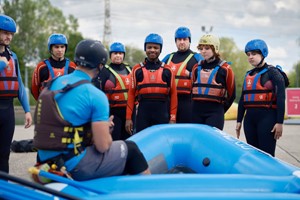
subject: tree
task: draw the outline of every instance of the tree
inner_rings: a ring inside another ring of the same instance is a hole
[[[34,65],[42,58],[47,58],[49,55],[47,44],[48,37],[53,33],[62,33],[66,35],[68,39],[68,51],[66,57],[74,58],[74,48],[79,41],[83,39],[82,35],[77,30],[79,25],[77,19],[71,15],[67,18],[63,15],[62,11],[52,6],[49,0],[28,0],[24,1],[16,0],[5,0],[2,8],[5,14],[11,16],[16,21],[17,27],[17,32],[14,37],[10,48],[18,55],[22,76],[23,78],[26,70],[24,66],[36,67]],[[28,68],[29,72],[28,80],[31,80],[31,76],[33,69]]]
[[[222,58],[231,63],[231,66],[234,72],[236,84],[236,100],[234,101],[238,101],[240,97],[242,90],[243,83],[245,74],[251,67],[249,63],[247,62],[247,58],[244,52],[238,48],[233,40],[234,39],[224,37],[220,39],[220,53]]]
[[[300,61],[297,62],[299,63],[296,63],[293,67],[293,69],[288,75],[290,83],[289,87],[300,87]]]
[[[127,47],[126,45],[126,55],[125,59],[128,64],[133,67],[135,65],[141,62],[145,59],[146,56],[144,51],[133,46],[128,45]]]

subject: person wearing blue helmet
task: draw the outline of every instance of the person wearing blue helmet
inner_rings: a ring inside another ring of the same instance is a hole
[[[33,73],[32,77],[31,92],[34,98],[37,100],[40,93],[44,87],[45,84],[50,80],[58,76],[69,74],[75,70],[75,63],[71,61],[67,58],[65,58],[65,54],[67,51],[68,46],[68,42],[66,36],[62,34],[58,33],[54,33],[49,36],[48,41],[48,50],[51,56],[49,58],[42,61],[38,63]]]
[[[129,134],[133,134],[133,127],[132,114],[134,111],[136,98],[138,103],[135,126],[137,133],[142,130],[153,125],[159,124],[174,123],[176,122],[177,105],[177,93],[174,76],[170,67],[159,60],[159,56],[162,50],[163,44],[163,40],[161,36],[155,33],[151,33],[145,38],[144,47],[147,56],[144,61],[138,64],[133,67],[131,84],[129,88],[126,112],[126,130]]]
[[[255,39],[248,42],[245,47],[245,52],[248,58],[248,61],[254,68],[247,72],[245,76],[242,93],[239,101],[236,130],[237,137],[240,137],[241,123],[244,118],[244,131],[247,143],[263,151],[275,156],[276,141],[282,136],[284,115],[285,111],[285,88],[288,84],[288,79],[282,75],[286,75],[277,67],[275,67],[266,63],[265,59],[268,55],[268,47],[264,40],[259,39]]]
[[[131,77],[130,73],[132,69],[128,64],[124,62],[126,51],[125,46],[119,42],[115,42],[110,45],[109,54],[111,62],[102,69],[97,78],[94,82],[96,87],[100,89],[105,93],[108,98],[110,106],[110,114],[114,116],[113,121],[115,125],[113,130],[112,135],[113,140],[123,140],[127,139],[130,135],[126,132],[125,128],[126,116],[126,108],[128,96],[128,91]]]
[[[14,133],[15,126],[14,103],[14,98],[18,98],[22,106],[25,113],[25,128],[29,128],[32,123],[32,119],[28,100],[27,95],[21,76],[21,72],[16,54],[9,49],[10,44],[16,31],[16,24],[14,20],[10,17],[4,14],[0,14],[0,171],[9,172],[9,165],[10,147],[11,143]]]
[[[109,116],[109,103],[105,94],[100,90],[91,84],[92,79],[96,77],[106,64],[108,56],[104,45],[99,41],[87,39],[79,42],[76,47],[74,60],[77,65],[76,69],[73,73],[58,77],[48,82],[45,88],[41,93],[39,97],[35,112],[35,126],[33,144],[38,150],[39,163],[35,167],[45,169],[45,167],[56,165],[58,171],[65,168],[72,178],[79,181],[111,176],[133,174],[150,174],[147,162],[136,144],[132,141],[112,141],[111,131],[114,125],[112,121],[114,116]],[[34,180],[39,181],[44,180],[33,175]]]
[[[190,49],[191,39],[191,33],[188,27],[179,27],[175,32],[175,43],[177,47],[177,51],[169,54],[164,57],[162,61],[170,66],[175,76],[175,80],[177,89],[178,101],[177,118],[176,123],[190,123],[192,120],[191,95],[190,97],[192,87],[191,78],[191,73],[192,69],[199,61],[203,59],[201,55],[195,52]]]

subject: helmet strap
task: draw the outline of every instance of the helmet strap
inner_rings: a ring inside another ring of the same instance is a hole
[[[259,63],[256,67],[257,67],[261,66],[264,60],[264,56]]]

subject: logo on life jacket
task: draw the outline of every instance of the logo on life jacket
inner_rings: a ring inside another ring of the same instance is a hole
[[[127,76],[125,79],[125,84],[128,86],[130,82],[129,78]]]
[[[175,71],[176,70],[176,66],[174,65],[172,65],[171,68],[172,71]]]
[[[252,82],[251,79],[248,79],[247,82],[247,87],[251,87],[252,86]]]
[[[156,80],[156,76],[153,74],[151,74],[150,79],[150,81],[155,81]]]

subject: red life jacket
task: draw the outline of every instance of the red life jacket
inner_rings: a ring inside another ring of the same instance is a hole
[[[74,66],[69,65],[71,64],[69,59],[66,58],[66,60],[65,67],[61,68],[56,68],[52,67],[48,59],[45,59],[44,62],[45,63],[47,67],[49,72],[49,76],[47,80],[45,80],[42,84],[41,82],[40,92],[41,92],[47,83],[49,81],[59,76],[68,74],[68,70],[70,66],[72,67],[76,67]]]
[[[190,76],[190,72],[186,69],[188,61],[195,55],[192,53],[182,62],[178,63],[174,63],[171,61],[173,57],[174,54],[172,53],[169,58],[167,63],[171,68],[175,76],[175,80],[178,94],[190,94],[192,87],[192,82]]]
[[[116,79],[116,83],[114,87],[112,88],[106,88],[105,86],[104,90],[109,101],[110,105],[110,107],[126,107],[128,98],[128,91],[130,84],[131,75],[130,74],[131,70],[129,66],[127,65],[125,66],[128,72],[128,74],[127,75],[119,74],[112,68],[110,66],[106,65],[105,67],[114,75]]]
[[[265,73],[268,69],[266,68],[261,71],[251,76],[250,73],[251,71],[247,72],[245,78],[243,87],[244,103],[244,107],[247,108],[275,108],[277,107],[276,102],[276,97],[271,89],[261,85],[261,75]]]
[[[166,100],[169,94],[169,92],[170,88],[168,87],[167,83],[163,81],[162,77],[164,66],[164,64],[156,70],[147,70],[142,63],[140,65],[143,72],[143,81],[137,83],[137,87],[138,99],[162,99]]]
[[[214,102],[223,103],[225,96],[226,91],[224,86],[220,83],[216,83],[216,76],[218,71],[220,67],[219,65],[214,68],[212,69],[202,69],[201,65],[198,65],[198,67],[193,69],[193,74],[196,69],[198,69],[198,73],[197,80],[193,83],[192,94],[192,100],[210,101]],[[220,65],[225,67],[226,63],[224,62],[220,64]]]
[[[10,58],[7,68],[6,66],[2,72],[0,72],[0,97],[17,97],[18,95],[19,87],[17,71],[16,61],[11,55],[11,60]]]

